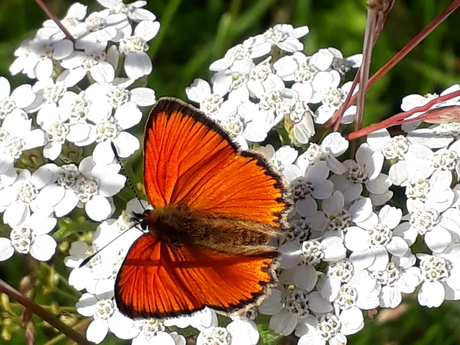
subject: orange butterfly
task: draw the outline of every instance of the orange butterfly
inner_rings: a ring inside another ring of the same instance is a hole
[[[159,100],[153,109],[146,125],[144,148],[144,184],[148,200],[154,209],[135,216],[142,227],[150,230],[132,245],[120,269],[115,284],[115,298],[120,311],[130,318],[163,318],[189,314],[207,307],[228,313],[233,312],[260,301],[275,282],[274,272],[278,256],[275,248],[268,244],[270,239],[278,235],[283,226],[282,217],[288,206],[281,177],[271,169],[265,160],[257,154],[240,150],[220,127],[195,108],[175,99],[164,98]]]

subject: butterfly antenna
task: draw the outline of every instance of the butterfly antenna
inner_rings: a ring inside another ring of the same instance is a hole
[[[112,140],[111,143],[110,141],[111,147],[116,159],[120,165],[121,167],[121,169],[127,180],[132,190],[136,196],[143,210],[145,211],[145,208],[141,201],[141,200],[129,177],[124,167],[118,154],[117,149],[114,144]]]
[[[116,240],[120,238],[123,234],[127,233],[130,229],[135,228],[140,231],[142,231],[136,227],[137,224],[135,224],[120,234],[95,252],[83,260],[78,267],[80,268],[84,266],[93,258],[97,255],[103,250],[111,244]]]

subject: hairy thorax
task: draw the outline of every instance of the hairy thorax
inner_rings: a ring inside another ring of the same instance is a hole
[[[172,206],[158,207],[153,210],[148,210],[137,216],[144,227],[148,227],[150,233],[155,237],[165,242],[175,246],[202,246],[220,252],[238,254],[254,255],[271,251],[275,248],[268,245],[269,240],[278,235],[278,229],[272,226],[252,221],[239,219],[210,216],[193,211],[182,205],[178,206]]]

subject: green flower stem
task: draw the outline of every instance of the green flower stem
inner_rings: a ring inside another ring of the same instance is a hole
[[[0,291],[8,295],[11,299],[15,300],[32,312],[44,320],[63,333],[78,344],[83,345],[91,345],[92,343],[87,340],[83,335],[76,332],[71,328],[59,320],[43,308],[31,300],[27,298],[23,295],[17,290],[12,287],[7,283],[0,278]]]

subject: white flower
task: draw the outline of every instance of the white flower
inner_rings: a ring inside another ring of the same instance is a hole
[[[345,207],[345,203],[343,194],[339,191],[334,191],[331,197],[323,200],[322,205],[323,210],[327,217],[327,222],[326,229],[334,234],[337,233],[341,236],[351,225],[352,220],[352,216],[349,210]],[[371,213],[371,209],[367,212]]]
[[[127,36],[122,38],[119,43],[119,51],[126,56],[124,64],[125,71],[128,77],[132,79],[137,79],[145,75],[149,75],[152,70],[152,63],[149,56],[145,53],[148,49],[147,42],[154,38],[158,32],[160,26],[159,22],[153,22],[149,20],[144,20],[137,25],[132,36]]]
[[[3,217],[3,221],[13,227],[18,225],[25,221],[30,217],[31,211],[36,212],[40,212],[43,214],[48,215],[52,213],[55,200],[37,198],[41,190],[48,185],[53,184],[56,177],[54,173],[45,166],[42,166],[32,174],[29,170],[24,169],[12,185],[0,191],[0,201],[5,210]]]
[[[122,316],[115,306],[115,303],[110,293],[100,296],[96,296],[88,293],[84,293],[76,304],[77,312],[86,317],[93,317],[86,331],[86,336],[88,340],[98,344],[105,338],[109,330],[109,329],[114,333],[121,329],[131,328],[135,321]]]
[[[114,67],[107,60],[106,62],[107,54],[103,51],[96,51],[88,54],[81,51],[76,51],[61,61],[62,68],[63,67],[70,70],[70,74],[66,78],[76,84],[80,81],[89,73],[91,77],[97,82],[101,83],[110,82],[114,79],[115,73]]]
[[[5,77],[0,77],[0,121],[2,121],[10,114],[18,112],[24,117],[24,113],[23,109],[27,108],[28,106],[32,104],[36,97],[32,90],[31,86],[26,84],[21,85],[11,92],[10,82]]]
[[[356,161],[352,160],[347,160],[342,163],[348,168],[347,174],[331,176],[331,180],[334,184],[335,188],[341,191],[344,195],[346,204],[351,202],[359,197],[362,193],[364,184],[374,205],[381,205],[387,202],[392,197],[393,193],[387,189],[392,186],[387,175],[381,173],[384,158],[380,151],[375,150],[365,142],[358,149],[356,153]]]
[[[422,281],[420,268],[414,267],[416,260],[415,256],[411,253],[402,257],[393,257],[384,270],[370,272],[381,287],[379,298],[380,300],[380,307],[385,308],[396,308],[402,301],[402,293],[409,294],[415,291],[415,289],[420,283]]]
[[[241,44],[239,44],[229,49],[226,53],[224,57],[212,63],[209,68],[211,71],[220,72],[228,69],[235,70],[241,70],[241,65],[245,66],[252,65],[252,59],[261,57],[269,53],[272,45],[266,39],[263,35],[257,35],[246,40]]]
[[[331,345],[336,344],[346,344],[347,340],[345,334],[341,331],[344,326],[342,322],[346,323],[348,329],[354,329],[359,330],[363,324],[363,317],[361,312],[356,308],[347,313],[340,317],[332,313],[322,314],[318,316],[310,315],[304,320],[302,330],[303,334],[298,341],[298,345],[325,345],[327,341]]]
[[[367,268],[371,270],[383,270],[389,262],[388,252],[396,256],[400,257],[406,254],[408,250],[408,245],[403,238],[394,234],[393,231],[400,222],[402,215],[402,211],[387,205],[380,210],[378,217],[372,216],[360,223],[363,228],[357,227],[350,227],[345,236],[345,244],[347,248],[354,252],[350,255],[350,259],[353,263],[355,267],[360,269]]]
[[[24,222],[18,225],[13,226],[10,235],[10,239],[4,238],[0,238],[0,261],[4,261],[10,258],[15,251],[22,254],[26,254],[30,253],[34,258],[40,261],[46,261],[50,259],[55,252],[56,246],[56,242],[53,237],[47,234],[53,229],[57,223],[56,219],[40,213],[34,213]]]
[[[230,97],[227,101],[223,103],[218,115],[217,119],[222,128],[227,131],[232,138],[244,149],[248,148],[248,141],[253,142],[262,142],[266,137],[268,132],[274,124],[275,119],[273,112],[260,109],[257,104],[253,103],[247,98],[247,94],[240,97],[235,95],[242,89],[239,89],[230,94],[237,97]]]
[[[100,164],[109,164],[113,162],[114,155],[111,145],[111,141],[114,144],[120,157],[127,158],[140,148],[139,140],[134,136],[125,130],[130,128],[138,124],[142,118],[142,113],[138,107],[151,106],[155,101],[155,94],[153,90],[141,87],[128,90],[129,81],[118,79],[112,84],[94,84],[88,88],[85,95],[91,103],[88,113],[88,121],[95,124],[90,126],[90,132],[86,137],[93,138],[98,143],[93,153],[95,161]],[[85,139],[82,143],[87,143]]]
[[[323,200],[331,197],[333,190],[333,183],[327,179],[329,174],[329,170],[325,161],[321,161],[313,165],[308,166],[304,173],[299,169],[297,170],[298,176],[292,179],[290,183],[291,196],[295,204],[295,209],[297,213],[304,217],[312,213],[308,210],[317,210],[316,200]]]
[[[0,129],[0,161],[12,163],[20,157],[24,151],[45,145],[45,139],[44,132],[40,129],[34,129],[32,126],[32,122],[23,111],[13,111],[4,119]],[[7,165],[0,167],[0,173],[7,169]]]
[[[385,159],[393,161],[389,171],[389,178],[393,185],[402,185],[408,178],[406,167],[405,157],[409,149],[410,144],[406,137],[399,135],[391,138],[389,132],[385,129],[368,134],[367,139],[367,143],[375,150],[379,150],[384,155]]]
[[[252,321],[247,320],[243,318],[234,318],[234,320],[228,324],[226,328],[215,325],[202,329],[197,338],[197,345],[211,345],[215,344],[230,345],[253,345],[257,344],[260,336],[256,324]]]
[[[261,146],[256,149],[256,151],[263,153],[264,157],[271,161],[275,168],[285,176],[289,182],[296,173],[297,175],[297,167],[293,164],[297,157],[298,153],[295,149],[287,145],[281,147],[275,151],[274,147],[270,144],[266,146]]]
[[[224,100],[223,97],[226,91],[225,89],[219,87],[219,83],[217,81],[213,86],[216,90],[216,92],[212,93],[209,83],[202,79],[196,78],[190,86],[185,89],[187,96],[190,100],[199,104],[200,110],[210,117],[215,118]]]
[[[97,0],[100,4],[108,9],[112,13],[120,13],[126,15],[130,19],[136,22],[144,20],[148,20],[152,21],[156,19],[155,15],[146,9],[140,8],[146,5],[146,1],[136,1],[128,4],[124,4],[122,0]]]
[[[69,125],[66,123],[71,113],[59,111],[58,107],[56,103],[45,103],[41,108],[37,115],[37,122],[44,131],[45,133],[46,144],[43,151],[45,157],[54,160],[61,154],[62,147],[66,140],[69,132]]]
[[[138,329],[138,334],[134,338],[131,345],[165,344],[163,345],[185,345],[185,338],[177,334],[178,333],[171,334],[166,331],[163,321],[152,319],[147,319],[145,320],[137,320],[136,325]],[[116,331],[115,334],[120,338]]]
[[[78,32],[75,33],[77,40],[75,45],[77,49],[83,49],[85,53],[90,54],[105,50],[108,44],[108,41],[118,42],[121,38],[131,34],[132,29],[125,14],[112,13],[108,10],[103,10],[98,12],[92,12],[85,20],[83,24],[78,26]]]
[[[14,75],[20,72],[26,74],[30,78],[41,80],[50,78],[53,72],[53,60],[61,59],[72,53],[73,49],[73,45],[71,41],[67,39],[49,37],[47,32],[39,31],[33,39],[24,41],[19,48],[15,51],[15,55],[17,58],[10,67],[10,72]]]
[[[272,67],[270,63],[270,58],[268,58],[256,65],[257,66],[252,67],[249,73],[249,79],[247,83],[247,87],[253,96],[259,99],[263,98],[265,93],[276,90],[280,91],[285,88],[284,82],[280,77],[273,73]]]
[[[309,31],[308,27],[304,26],[296,28],[289,24],[277,24],[272,28],[268,29],[263,35],[267,41],[276,46],[280,49],[291,53],[303,50],[303,44],[297,39],[306,35]]]
[[[301,170],[306,170],[308,166],[316,163],[320,161],[326,161],[328,169],[337,174],[342,174],[347,171],[347,167],[336,158],[342,154],[347,150],[349,145],[348,141],[343,138],[341,134],[337,132],[334,132],[327,135],[323,140],[321,146],[315,143],[311,143],[305,152],[299,156],[296,163]]]
[[[97,164],[90,155],[81,161],[79,167],[79,171],[82,175],[75,183],[74,189],[77,194],[80,203],[84,204],[86,212],[91,219],[98,221],[105,219],[112,213],[112,207],[107,198],[111,197],[120,191],[124,186],[126,180],[125,176],[118,174],[120,167],[118,164]]]
[[[351,82],[345,84],[340,87],[338,87],[340,80],[340,74],[334,70],[327,72],[318,72],[314,78],[312,83],[314,92],[315,92],[313,100],[321,101],[322,103],[315,112],[316,116],[315,123],[322,124],[326,123],[334,114],[344,102],[349,92],[351,86]],[[350,106],[345,112],[343,117],[341,123],[345,124],[349,124],[354,121],[356,113],[356,106]]]
[[[73,3],[69,8],[64,18],[60,19],[60,21],[73,37],[77,37],[80,31],[82,25],[82,21],[86,15],[87,11],[87,7],[80,3]],[[43,27],[38,30],[44,36],[46,36],[53,40],[64,39],[65,35],[63,31],[58,27],[54,20],[48,19],[43,23]]]
[[[292,141],[294,145],[307,144],[312,136],[315,134],[315,129],[312,115],[313,114],[306,102],[303,101],[296,98],[284,98],[278,105],[276,110],[277,114],[285,119],[285,127],[289,132]]]
[[[453,244],[441,253],[432,255],[422,254],[416,256],[421,260],[420,265],[421,275],[423,280],[418,295],[418,300],[420,305],[430,307],[439,307],[444,300],[456,300],[460,299],[460,269],[459,271],[460,247],[458,244]]]
[[[284,297],[281,297],[281,291],[277,290],[273,290],[271,295],[263,302],[259,309],[262,314],[272,315],[269,324],[270,328],[286,336],[294,332],[298,336],[300,336],[305,318],[313,312],[324,313],[332,311],[332,305],[316,291],[308,292],[307,290],[296,288],[290,289],[288,288]]]

